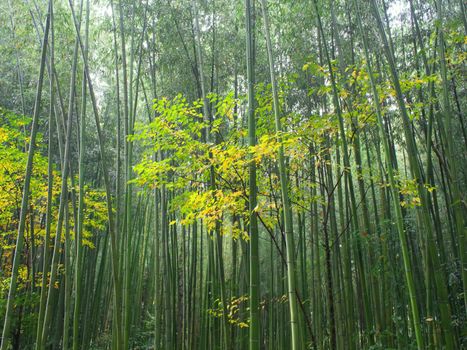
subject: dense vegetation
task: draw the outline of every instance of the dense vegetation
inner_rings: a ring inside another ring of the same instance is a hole
[[[0,349],[201,349],[285,349],[459,349],[467,347],[467,202],[466,58],[467,22],[464,0],[250,0],[238,1],[216,0],[0,0],[0,30],[0,321],[2,332]]]

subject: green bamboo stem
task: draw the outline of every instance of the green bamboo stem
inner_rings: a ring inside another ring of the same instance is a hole
[[[1,350],[7,350],[10,342],[10,328],[11,324],[14,300],[16,295],[17,282],[20,262],[24,241],[24,235],[29,198],[29,194],[33,165],[36,138],[37,134],[42,93],[42,89],[47,49],[49,35],[50,21],[50,1],[49,4],[49,12],[47,13],[46,22],[42,46],[40,68],[34,107],[33,117],[25,176],[22,197],[17,237],[14,257],[12,266],[11,279],[9,289],[3,328],[2,333],[2,339],[0,347]]]
[[[300,335],[300,328],[296,290],[296,278],[294,245],[293,226],[293,218],[291,205],[288,192],[288,177],[286,171],[284,150],[281,133],[283,132],[281,124],[280,110],[278,93],[271,42],[266,0],[262,0],[262,9],[267,47],[269,66],[273,98],[273,107],[277,139],[280,146],[278,152],[278,161],[282,203],[284,212],[284,225],[286,244],[288,300],[289,304],[290,320],[292,336],[291,341],[291,349],[296,350],[304,348]]]

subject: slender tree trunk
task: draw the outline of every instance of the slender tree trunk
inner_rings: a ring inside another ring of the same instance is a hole
[[[292,337],[291,342],[291,350],[304,349],[300,336],[300,327],[298,310],[295,263],[295,248],[293,232],[293,220],[292,209],[289,197],[288,188],[288,177],[286,171],[284,148],[282,142],[282,138],[280,135],[283,131],[280,119],[280,109],[277,85],[275,77],[274,61],[273,57],[266,0],[262,0],[262,7],[266,41],[267,45],[268,57],[273,98],[273,107],[277,139],[279,144],[278,159],[279,173],[282,203],[284,212],[284,223],[287,257],[287,275],[288,297]]]
[[[34,109],[32,126],[26,168],[22,197],[21,206],[15,252],[13,260],[11,276],[3,328],[2,335],[2,339],[0,347],[1,350],[7,350],[10,342],[10,327],[12,318],[13,306],[15,300],[19,267],[24,241],[24,235],[29,198],[29,194],[33,165],[36,138],[37,134],[42,92],[43,81],[49,35],[51,10],[51,1],[49,1],[49,12],[47,13],[45,30],[42,45],[41,60]]]

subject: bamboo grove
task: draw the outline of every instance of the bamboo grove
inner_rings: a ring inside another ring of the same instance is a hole
[[[467,347],[467,203],[466,65],[467,19],[463,0],[235,0],[0,0],[0,294],[1,350],[14,349],[168,349],[278,350],[333,349],[461,349]]]

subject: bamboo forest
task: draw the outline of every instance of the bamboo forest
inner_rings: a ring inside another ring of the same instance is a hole
[[[168,350],[290,350],[467,349],[467,3],[463,0],[0,0],[0,350],[118,350],[141,349]]]

